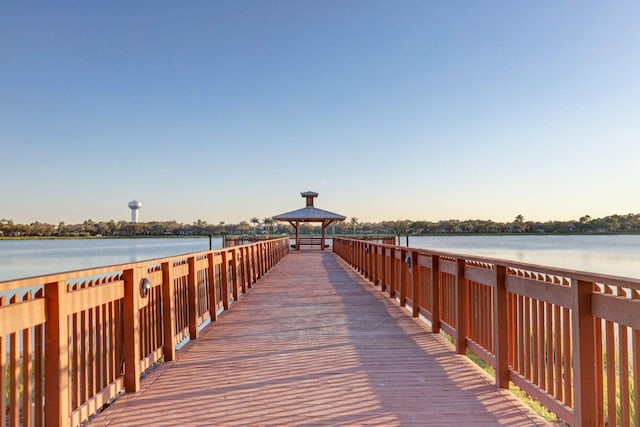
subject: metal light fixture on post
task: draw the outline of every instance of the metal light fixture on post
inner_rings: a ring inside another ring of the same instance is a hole
[[[151,281],[147,278],[142,278],[140,284],[140,296],[143,298],[147,298],[151,289],[152,285]]]

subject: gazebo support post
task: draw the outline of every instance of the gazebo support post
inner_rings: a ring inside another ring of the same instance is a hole
[[[325,247],[325,235],[326,221],[323,221],[322,224],[321,231],[322,229],[321,246],[321,250],[324,251]]]
[[[321,250],[323,250],[325,249],[326,237],[326,230],[328,226],[334,222],[333,220],[326,220],[322,222],[322,233],[321,246]]]
[[[296,233],[295,240],[295,250],[300,250],[300,244],[299,225],[299,221],[289,221],[289,222],[295,230],[295,235]]]

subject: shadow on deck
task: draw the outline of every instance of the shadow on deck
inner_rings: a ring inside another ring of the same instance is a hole
[[[180,352],[176,361],[164,364],[142,381],[141,391],[123,396],[94,420],[90,426],[148,425],[439,425],[495,425],[516,426],[547,425],[544,421],[506,391],[496,388],[490,379],[465,357],[456,354],[450,345],[383,295],[331,252],[303,251],[288,255],[213,325],[206,328],[195,343]]]

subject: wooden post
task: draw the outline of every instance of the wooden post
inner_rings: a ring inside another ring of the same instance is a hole
[[[250,265],[251,263],[250,270],[251,268],[250,278],[252,285],[257,281],[256,262],[256,256],[255,245],[251,245],[250,248]]]
[[[0,333],[0,372],[6,372],[5,368],[7,360],[7,350],[6,339],[4,335]],[[4,408],[8,407],[6,392],[2,392],[0,395],[0,408]],[[0,390],[7,390],[8,387],[6,375],[0,375]],[[0,426],[6,426],[6,414],[5,409],[1,409],[0,412]],[[4,306],[6,297],[4,295],[0,295],[0,307]]]
[[[270,270],[271,264],[271,254],[270,250],[271,242],[266,242],[263,244],[264,252],[264,260],[265,258],[264,266],[264,274],[265,274]]]
[[[69,378],[70,374],[68,341],[69,333],[69,328],[66,299],[67,287],[65,280],[44,285],[47,311],[47,320],[45,328],[45,393],[46,397],[45,414],[45,425],[66,427],[70,424],[70,389]],[[5,411],[4,406],[0,410]],[[6,392],[1,389],[2,394]]]
[[[439,262],[439,255],[432,255],[431,282],[431,299],[432,303],[431,312],[432,317],[431,321],[432,325],[432,333],[439,333],[440,329],[440,285]]]
[[[240,281],[241,283],[242,293],[246,293],[247,289],[251,287],[251,283],[249,281],[248,276],[247,259],[248,247],[241,247],[240,250],[240,269],[241,277]]]
[[[370,262],[370,244],[367,242],[363,242],[363,261],[364,277],[368,280],[370,280],[371,269],[369,268],[371,267]]]
[[[208,273],[207,277],[209,286],[209,303],[210,317],[211,321],[217,321],[217,296],[215,284],[215,271],[214,256],[212,252],[207,254],[208,268]]]
[[[376,258],[377,248],[374,244],[370,242],[369,245],[369,250],[368,254],[369,260],[369,279],[375,286],[377,281]]]
[[[231,253],[232,263],[232,280],[233,288],[232,290],[234,302],[239,301],[238,282],[238,249],[233,249]]]
[[[386,283],[387,269],[386,248],[387,247],[382,247],[381,250],[381,290],[382,292],[386,291],[387,284]]]
[[[273,242],[269,241],[268,241],[266,245],[267,252],[268,266],[267,271],[269,271],[273,266]]]
[[[407,254],[407,249],[402,249],[400,253],[401,257],[400,262],[400,306],[402,307],[406,306],[406,302],[408,290],[409,274],[409,266],[406,262]]]
[[[123,275],[124,281],[125,293],[123,305],[124,311],[123,315],[124,331],[124,348],[127,350],[124,352],[125,374],[125,388],[127,392],[137,392],[140,388],[140,336],[139,313],[139,304],[140,282],[143,277],[143,267],[138,267],[125,270]]]
[[[353,257],[352,264],[358,273],[361,273],[359,261],[360,257],[360,252],[359,242],[354,240],[353,245]]]
[[[268,244],[269,267],[269,271],[270,270],[274,267],[275,263],[275,259],[274,255],[275,251],[275,245],[273,241],[269,241]]]
[[[262,243],[256,243],[257,255],[258,275],[258,279],[262,277],[264,273],[264,249]]]
[[[175,360],[175,344],[174,339],[175,311],[175,295],[173,281],[172,270],[173,262],[163,262],[161,266],[163,279],[161,291],[162,293],[163,343],[163,356],[166,362]]]
[[[187,283],[188,307],[188,323],[190,339],[195,340],[198,336],[198,294],[196,277],[195,266],[195,256],[188,257],[188,279]]]
[[[379,248],[377,245],[373,245],[372,254],[372,271],[373,269],[372,280],[375,286],[377,286],[379,281],[379,261],[378,254]]]
[[[467,337],[468,321],[468,305],[466,281],[464,277],[465,260],[461,258],[457,258],[456,287],[456,330],[457,334],[456,343],[456,350],[458,354],[466,354],[466,349],[467,345],[466,341]]]
[[[246,271],[245,272],[247,276],[247,289],[251,288],[252,287],[254,282],[251,270],[251,246],[247,246],[245,249],[244,253],[245,261],[245,267]]]
[[[363,270],[365,279],[369,280],[370,276],[369,252],[369,244],[363,242],[362,246],[363,248],[362,252],[363,262]]]
[[[396,250],[393,246],[390,250],[390,273],[391,279],[389,285],[389,298],[395,298],[395,292],[397,279],[396,254],[395,255]]]
[[[224,250],[221,254],[222,255],[221,276],[221,287],[223,303],[224,310],[229,310],[229,303],[228,280],[228,250]]]
[[[411,269],[410,280],[412,287],[412,317],[419,317],[420,311],[420,306],[422,299],[422,290],[420,272],[420,268],[418,264],[418,253],[412,250],[410,251],[411,263]]]
[[[265,273],[266,274],[270,267],[269,266],[269,242],[264,242],[263,245],[264,262],[263,265],[263,277]]]
[[[508,335],[509,331],[508,316],[508,302],[507,293],[505,285],[506,277],[506,266],[502,265],[495,265],[496,279],[493,297],[493,315],[494,319],[493,326],[494,352],[496,360],[495,365],[495,378],[497,387],[509,389],[509,371],[508,362],[509,350]]]
[[[594,319],[591,314],[591,300],[593,284],[575,279],[571,279],[572,308],[571,312],[573,364],[574,370],[573,384],[574,388],[574,425],[585,426],[597,426],[596,377]]]

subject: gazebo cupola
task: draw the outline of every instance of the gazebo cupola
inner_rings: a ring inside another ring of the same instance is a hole
[[[306,191],[308,192],[301,193],[302,197],[306,198],[306,207],[314,207],[314,203],[313,199],[317,197],[318,197],[319,194],[315,192],[310,191]]]
[[[319,222],[322,226],[322,235],[320,243],[321,249],[324,250],[325,246],[325,240],[326,228],[331,224],[338,221],[344,221],[347,217],[335,213],[316,208],[314,205],[314,199],[318,197],[318,193],[310,191],[300,193],[306,200],[306,205],[304,208],[274,216],[273,219],[279,221],[287,222],[294,227],[296,234],[296,240],[295,249],[300,250],[300,240],[299,226],[301,222]]]

